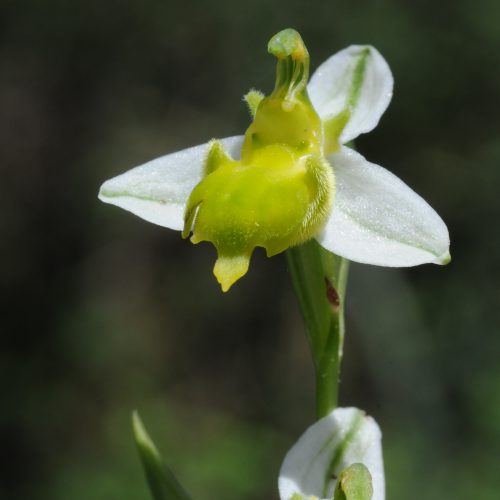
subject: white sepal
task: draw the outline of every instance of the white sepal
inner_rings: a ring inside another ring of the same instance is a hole
[[[177,230],[181,230],[183,226],[184,211],[189,195],[196,184],[201,180],[204,173],[204,164],[208,149],[208,142],[158,158],[128,171],[105,182],[100,188],[99,199],[107,203],[113,204],[131,212],[140,217],[155,224]],[[227,152],[235,159],[239,158],[243,140],[243,136],[235,136],[220,140]]]
[[[336,254],[356,262],[392,267],[406,267],[428,263],[445,264],[449,262],[449,234],[446,226],[440,217],[424,200],[397,177],[385,169],[366,160],[363,156],[349,148],[342,147],[340,151],[327,157],[334,171],[336,180],[336,190],[335,199],[331,214],[322,232],[317,239],[322,246]]]
[[[372,477],[373,493],[372,500],[385,500],[385,488],[380,429],[373,419],[357,408],[337,408],[328,415],[309,427],[287,454],[281,467],[278,485],[281,500],[290,500],[294,497],[326,499],[332,500],[336,479],[345,468],[355,463],[362,463],[367,467]]]
[[[340,136],[340,143],[344,144],[362,134],[374,129],[391,101],[393,89],[393,76],[387,63],[380,53],[373,47],[368,45],[352,45],[335,54],[320,65],[313,75],[308,86],[309,95],[316,110],[323,121],[333,118],[346,110],[350,110],[350,117]]]

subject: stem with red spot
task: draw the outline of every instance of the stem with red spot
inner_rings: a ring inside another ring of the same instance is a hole
[[[341,364],[345,326],[344,319],[344,299],[349,265],[349,261],[329,252],[320,246],[314,239],[304,244],[287,250],[288,266],[305,323],[306,333],[312,353],[316,377],[316,414],[318,419],[328,414],[337,406]]]

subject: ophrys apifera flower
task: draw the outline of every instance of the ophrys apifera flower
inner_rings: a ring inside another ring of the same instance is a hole
[[[216,247],[218,257],[213,271],[224,291],[247,272],[254,247],[263,247],[269,257],[315,237],[326,249],[353,261],[386,266],[411,266],[429,262],[443,264],[449,261],[449,240],[447,228],[435,211],[419,196],[390,172],[368,161],[344,144],[375,127],[392,98],[393,79],[389,67],[377,50],[370,46],[351,46],[334,55],[319,67],[308,85],[309,55],[297,31],[287,29],[273,36],[267,50],[277,58],[276,88],[266,97],[253,90],[245,97],[254,119],[244,135],[218,140],[161,157],[104,183],[99,194],[101,200],[122,207],[153,223],[180,231],[194,243],[209,241]]]

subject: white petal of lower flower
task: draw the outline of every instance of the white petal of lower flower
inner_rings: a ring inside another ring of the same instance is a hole
[[[362,411],[355,408],[337,408],[328,415],[309,427],[287,454],[281,468],[278,484],[281,500],[290,500],[296,495],[307,498],[332,499],[337,477],[347,467],[355,463],[362,463],[367,467],[372,477],[373,493],[372,500],[385,500],[385,485],[381,444],[381,432],[376,422]]]
[[[334,117],[347,110],[351,113],[350,118],[340,136],[340,142],[344,144],[362,134],[370,131],[375,128],[391,100],[393,88],[393,77],[390,69],[386,61],[374,47],[362,45],[352,45],[332,56],[320,65],[312,77],[308,86],[308,91],[312,102],[320,117],[325,121]]]
[[[131,212],[147,221],[176,230],[181,230],[183,226],[184,210],[189,196],[193,188],[202,178],[205,158],[208,151],[207,144],[203,144],[160,157],[145,164],[137,167],[107,181],[102,185],[99,194],[99,199],[107,203],[113,204]],[[227,152],[235,159],[239,158],[243,140],[243,136],[235,136],[220,140]]]
[[[449,234],[446,226],[437,213],[417,194],[402,181],[384,168],[369,162],[362,155],[344,146],[340,152],[329,156],[328,159],[334,169],[337,190],[331,215],[323,231],[317,238],[320,244],[327,249],[350,260],[363,263],[393,267],[405,267],[428,263],[446,264],[450,261],[449,248]]]

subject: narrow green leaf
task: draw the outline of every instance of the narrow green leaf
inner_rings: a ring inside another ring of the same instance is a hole
[[[147,432],[138,414],[135,410],[132,415],[132,423],[134,438],[146,476],[152,496],[156,500],[190,500],[190,498],[170,470],[163,461],[159,452]]]
[[[340,475],[335,490],[333,500],[371,500],[373,493],[372,480],[371,475],[366,466],[360,463],[355,463],[343,470]]]

